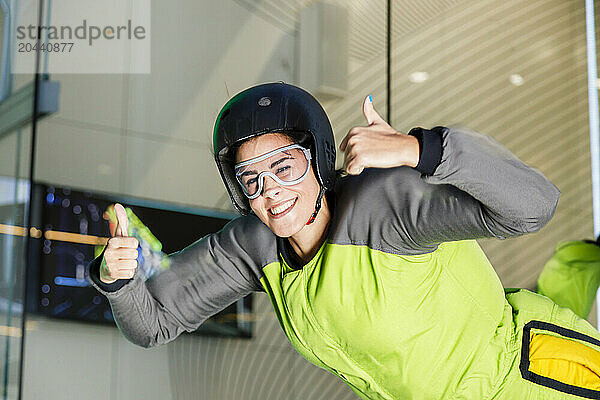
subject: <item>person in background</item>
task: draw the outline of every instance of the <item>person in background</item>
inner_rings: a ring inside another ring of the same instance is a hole
[[[557,244],[551,257],[546,263],[538,279],[537,292],[550,298],[559,306],[569,308],[581,318],[587,318],[593,305],[600,283],[600,236],[595,240],[580,240],[564,241]]]

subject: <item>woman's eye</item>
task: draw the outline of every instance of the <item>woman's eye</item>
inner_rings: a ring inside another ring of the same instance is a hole
[[[283,166],[279,168],[278,168],[276,172],[276,174],[279,174],[289,169],[291,167],[289,166]]]
[[[246,181],[246,185],[249,186],[256,183],[257,182],[257,178],[252,178]]]

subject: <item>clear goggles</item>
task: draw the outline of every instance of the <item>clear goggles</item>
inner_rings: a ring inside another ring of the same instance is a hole
[[[265,177],[269,176],[279,184],[285,186],[289,186],[297,184],[303,181],[309,173],[311,156],[309,150],[297,144],[293,144],[277,149],[255,158],[236,164],[234,167],[236,179],[240,184],[245,195],[250,199],[257,198],[262,192]]]

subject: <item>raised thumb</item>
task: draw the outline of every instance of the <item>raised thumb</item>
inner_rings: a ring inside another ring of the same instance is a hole
[[[374,108],[372,100],[372,95],[368,95],[364,100],[363,105],[363,113],[366,119],[368,124],[371,125],[375,123],[386,123],[384,119],[378,114]]]
[[[127,216],[126,211],[122,205],[117,202],[114,207],[117,218],[117,227],[115,231],[115,236],[128,236],[128,220]]]

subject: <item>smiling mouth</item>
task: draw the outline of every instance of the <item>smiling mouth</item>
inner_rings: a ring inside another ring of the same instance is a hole
[[[289,200],[275,207],[273,207],[268,210],[269,215],[274,218],[279,218],[285,215],[286,214],[293,208],[296,203],[298,198],[296,198],[292,200]]]

